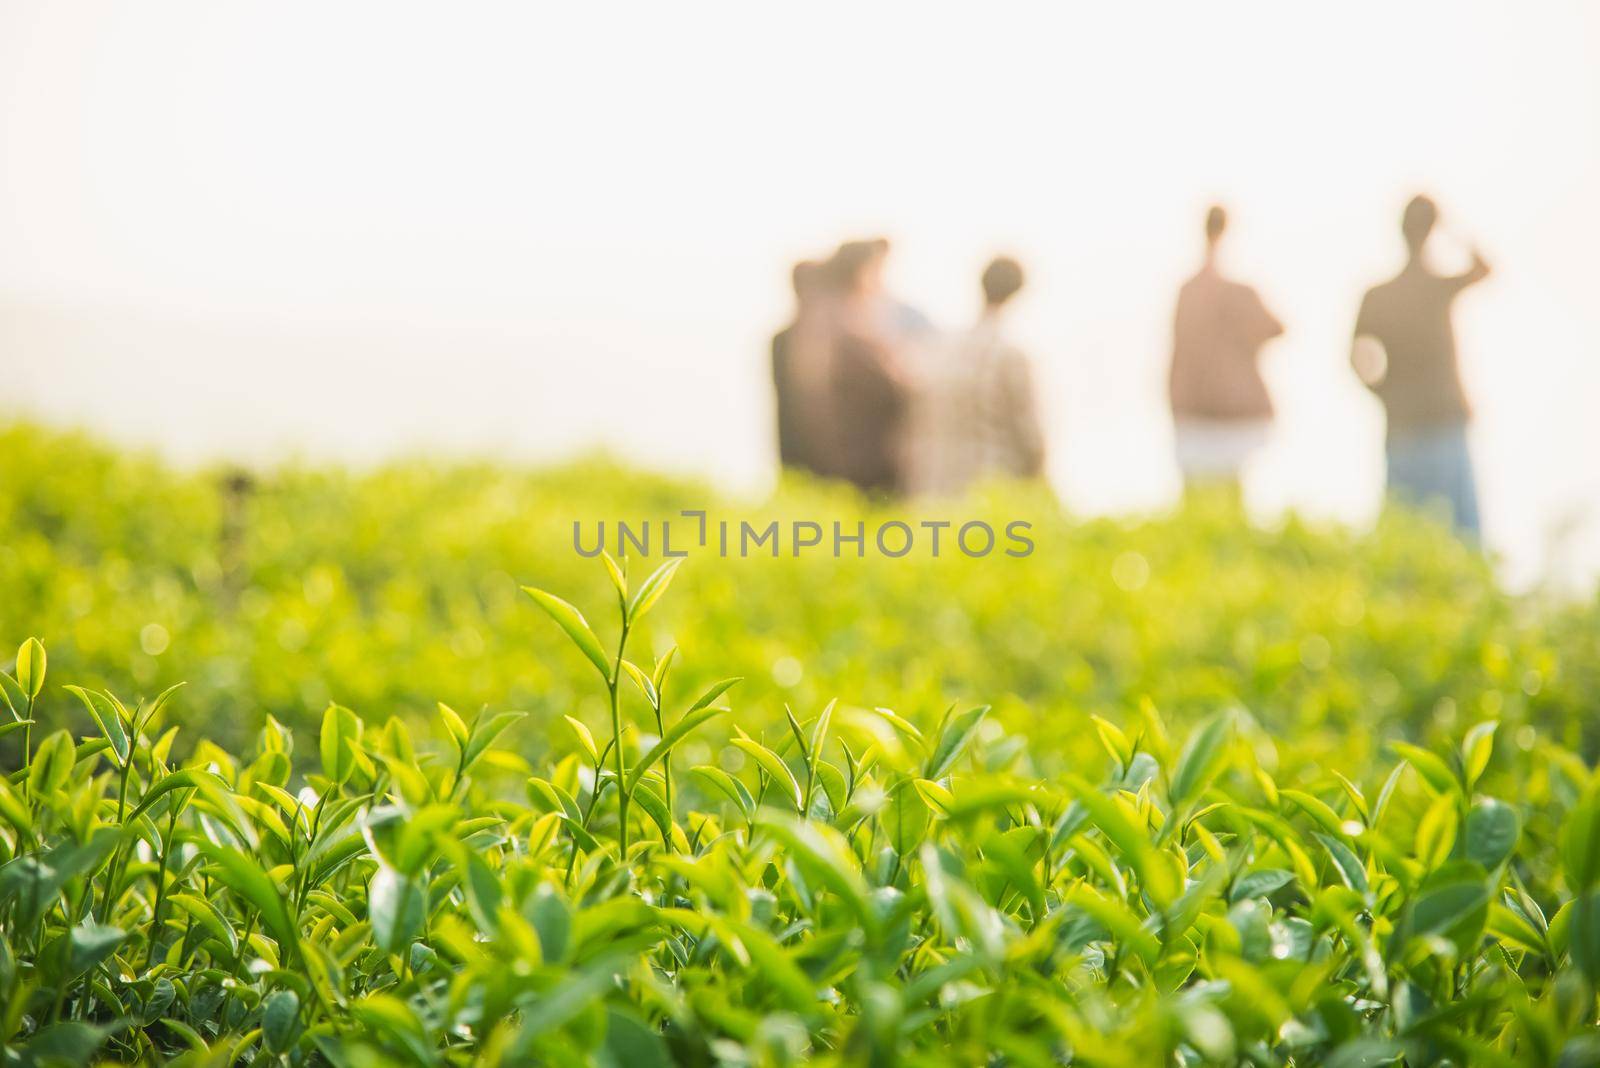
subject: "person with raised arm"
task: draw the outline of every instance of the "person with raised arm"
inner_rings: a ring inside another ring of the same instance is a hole
[[[1415,503],[1443,502],[1456,528],[1475,537],[1480,527],[1476,486],[1467,433],[1471,412],[1460,377],[1452,314],[1455,297],[1489,275],[1489,265],[1475,249],[1468,270],[1454,276],[1436,272],[1427,261],[1426,248],[1440,214],[1432,199],[1418,194],[1405,207],[1400,226],[1407,250],[1407,261],[1397,276],[1366,291],[1358,313],[1351,356],[1353,368],[1383,404],[1386,415],[1386,472],[1389,492]]]

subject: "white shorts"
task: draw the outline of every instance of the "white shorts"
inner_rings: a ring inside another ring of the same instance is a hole
[[[1175,423],[1175,443],[1178,465],[1185,479],[1237,479],[1246,463],[1270,438],[1271,424],[1269,420],[1242,420],[1234,421],[1185,418]]]

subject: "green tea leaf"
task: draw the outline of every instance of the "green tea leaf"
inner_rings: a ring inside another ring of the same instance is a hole
[[[1468,731],[1462,744],[1461,752],[1464,778],[1468,791],[1473,787],[1486,769],[1492,755],[1493,741],[1496,730],[1499,725],[1497,721],[1487,721],[1476,725]]]
[[[1126,906],[1107,897],[1085,883],[1077,883],[1067,892],[1066,900],[1070,906],[1091,916],[1113,936],[1147,963],[1154,963],[1161,951],[1160,942]]]
[[[527,713],[519,711],[509,711],[495,714],[475,721],[464,749],[463,770],[470,770],[503,732],[515,723],[526,717]]]
[[[1580,894],[1562,909],[1551,923],[1550,938],[1552,945],[1566,949],[1582,975],[1592,986],[1600,983],[1600,890],[1591,890]]]
[[[586,725],[572,716],[568,715],[563,717],[568,724],[593,765],[599,763],[599,752],[594,737]]]
[[[1344,883],[1348,888],[1365,897],[1371,892],[1366,867],[1349,847],[1340,839],[1328,834],[1318,833],[1316,837],[1324,847]]]
[[[1468,858],[1491,870],[1509,858],[1516,847],[1521,831],[1521,822],[1516,810],[1506,803],[1490,798],[1485,798],[1475,803],[1466,816],[1464,836],[1465,852]]]
[[[924,779],[917,779],[912,781],[916,790],[932,812],[943,817],[948,816],[955,804],[955,796],[946,788],[936,782]]]
[[[64,787],[71,776],[75,763],[75,747],[69,732],[63,729],[53,733],[40,744],[33,758],[27,780],[30,793],[35,797],[46,795]]]
[[[456,746],[458,750],[464,751],[466,747],[469,733],[468,727],[460,715],[443,702],[439,702],[436,706],[441,720],[445,727],[446,732]]]
[[[361,720],[352,710],[331,703],[324,712],[320,735],[320,751],[323,774],[336,785],[342,785],[350,779],[357,765],[357,749],[362,728]]]
[[[16,659],[16,681],[29,700],[35,700],[42,692],[46,678],[47,658],[44,646],[38,639],[31,637],[23,642],[18,651]]]
[[[658,694],[662,693],[668,673],[677,653],[677,645],[672,645],[662,654],[658,657],[651,675],[652,684]]]
[[[755,801],[744,784],[721,769],[707,765],[699,765],[690,769],[690,774],[701,780],[703,784],[733,802],[747,818],[755,811]]]
[[[715,684],[700,696],[688,710],[686,714],[696,712],[711,705],[714,701],[729,689],[743,680],[740,676],[721,680]]]
[[[635,789],[640,779],[652,766],[666,757],[668,753],[700,726],[712,718],[728,710],[719,708],[707,708],[688,713],[668,730],[658,742],[632,766],[627,769],[626,789],[631,792]]]
[[[1212,716],[1192,733],[1173,772],[1169,792],[1174,808],[1180,808],[1199,797],[1219,771],[1226,756],[1226,749],[1232,731],[1233,714],[1230,710]]]
[[[1456,794],[1460,792],[1460,785],[1455,776],[1446,763],[1436,755],[1417,746],[1401,742],[1391,742],[1390,747],[1416,770],[1433,790],[1439,793]]]
[[[116,706],[107,693],[87,691],[80,687],[68,685],[65,689],[77,696],[87,709],[109,744],[119,766],[127,762],[131,749],[131,740]]]
[[[404,1001],[391,995],[379,993],[370,995],[350,1003],[349,1010],[353,1017],[373,1034],[383,1037],[406,1052],[415,1064],[428,1065],[434,1062],[426,1028],[414,1010]],[[335,1064],[338,1058],[330,1058]]]
[[[213,773],[197,769],[187,769],[165,775],[146,791],[139,803],[129,815],[127,822],[132,823],[147,812],[161,798],[174,791],[184,789],[209,789],[223,794],[228,791],[227,784]]]
[[[212,870],[217,880],[239,895],[259,912],[263,924],[285,951],[298,948],[298,936],[291,914],[277,887],[256,862],[239,850],[203,839],[196,839],[193,844],[212,864]]]
[[[1284,788],[1280,792],[1280,797],[1291,802],[1309,817],[1328,834],[1340,837],[1349,837],[1345,827],[1345,823],[1331,807],[1319,798],[1303,791]]]
[[[740,732],[740,736],[731,740],[731,744],[753,758],[768,773],[796,810],[800,810],[803,798],[802,790],[797,779],[787,765],[776,753]]]
[[[1412,904],[1408,932],[1411,936],[1438,935],[1454,940],[1462,953],[1470,952],[1487,920],[1489,897],[1488,886],[1477,880],[1458,880],[1428,887],[1421,892]]]
[[[524,586],[523,590],[555,621],[607,682],[611,682],[612,666],[601,646],[581,613],[569,603],[539,589]]]
[[[628,597],[628,583],[624,571],[618,566],[617,562],[608,552],[602,551],[600,555],[608,575],[621,600],[625,604]]]
[[[1229,893],[1229,901],[1234,902],[1255,897],[1266,897],[1287,885],[1295,878],[1291,872],[1280,869],[1263,869],[1250,872],[1240,876]]]
[[[262,1001],[261,1025],[264,1043],[269,1051],[280,1055],[286,1053],[293,1047],[300,1032],[299,1012],[300,1008],[299,998],[292,989],[276,990]]]
[[[87,922],[71,928],[70,936],[69,975],[76,976],[88,971],[109,957],[127,937],[127,933],[118,927]]]
[[[969,710],[955,717],[946,724],[935,744],[924,769],[923,778],[934,780],[942,778],[971,744],[976,735],[978,728],[989,711],[989,705],[982,705]]]
[[[857,861],[846,840],[834,829],[770,811],[758,819],[759,826],[787,846],[791,856],[805,867],[808,873],[839,895],[851,908],[861,925],[872,933],[879,927],[877,914],[870,904],[868,890]]]
[[[1442,794],[1435,798],[1419,822],[1415,847],[1415,855],[1425,870],[1432,870],[1444,864],[1454,848],[1458,833],[1458,816],[1454,796]]]
[[[530,918],[538,937],[544,960],[560,963],[566,959],[572,940],[573,919],[571,906],[556,889],[548,884],[542,884],[534,891],[529,908]]]
[[[208,901],[196,895],[185,892],[169,893],[167,901],[189,915],[208,932],[232,952],[238,951],[238,937],[231,923]]]
[[[1147,890],[1158,904],[1165,905],[1176,898],[1181,888],[1171,867],[1158,855],[1144,829],[1131,822],[1113,799],[1103,794],[1076,776],[1063,776],[1063,784],[1088,813],[1089,818],[1132,866]]]
[[[657,691],[651,677],[630,661],[625,659],[620,662],[623,670],[631,679],[652,708],[659,708],[661,702]]]
[[[909,856],[921,844],[931,818],[926,800],[915,785],[915,780],[906,779],[900,781],[891,789],[886,804],[881,813],[881,818],[891,846],[900,857]]]
[[[664,842],[670,843],[672,836],[673,818],[662,797],[654,791],[647,782],[636,782],[632,788],[632,799],[638,806],[660,829]]]
[[[370,880],[367,897],[368,917],[376,944],[387,953],[398,953],[405,949],[420,932],[424,921],[426,904],[422,889],[417,881],[386,865],[381,865]]]
[[[95,1054],[110,1036],[118,1030],[118,1026],[100,1026],[74,1021],[52,1023],[40,1029],[22,1047],[25,1056],[22,1063],[44,1066],[67,1065],[86,1065],[93,1062]]]
[[[1563,838],[1563,859],[1567,878],[1575,892],[1581,893],[1595,886],[1600,880],[1600,780],[1596,780],[1586,791],[1577,805],[1569,812]]]
[[[676,571],[683,561],[683,557],[674,557],[663,562],[641,584],[628,605],[627,614],[630,624],[635,624],[656,604],[665,593]]]
[[[1091,715],[1090,718],[1094,725],[1102,744],[1114,761],[1120,766],[1126,767],[1133,757],[1133,745],[1121,729],[1099,715]]]
[[[660,1033],[645,1024],[632,1014],[610,1006],[606,1012],[606,1036],[604,1050],[611,1064],[624,1068],[671,1068],[672,1060],[666,1044]]]
[[[827,741],[837,700],[833,699],[827,703],[812,726],[809,751],[813,762],[820,760]]]

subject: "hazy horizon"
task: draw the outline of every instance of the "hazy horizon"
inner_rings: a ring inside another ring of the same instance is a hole
[[[1038,363],[1056,483],[1069,507],[1090,513],[1160,507],[1176,490],[1163,385],[1172,295],[1198,261],[1200,213],[1214,199],[1233,209],[1226,265],[1259,288],[1290,331],[1266,356],[1281,423],[1249,484],[1257,506],[1365,522],[1381,481],[1381,415],[1345,366],[1360,291],[1399,267],[1398,208],[1418,188],[1435,192],[1444,209],[1442,259],[1481,243],[1497,274],[1462,301],[1458,319],[1490,545],[1508,555],[1513,576],[1600,570],[1600,140],[1600,11],[1585,3],[1348,5],[1318,18],[1270,4],[1073,12],[1011,4],[965,16],[913,6],[819,5],[793,16],[726,4],[688,12],[609,5],[551,11],[492,4],[447,13],[379,4],[58,6],[22,1],[0,14],[0,371],[10,386],[0,412],[96,428],[179,457],[304,455],[362,462],[429,447],[534,460],[601,446],[638,461],[755,490],[774,470],[766,341],[788,314],[788,264],[861,232],[894,238],[893,289],[952,329],[971,319],[977,270],[993,251],[1015,252],[1031,271],[1014,329]],[[1553,531],[1583,524],[1566,563],[1545,558]]]

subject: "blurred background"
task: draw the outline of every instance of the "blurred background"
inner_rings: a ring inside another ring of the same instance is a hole
[[[159,448],[178,462],[300,456],[362,463],[418,451],[538,460],[596,448],[756,494],[776,477],[767,340],[790,314],[789,265],[859,233],[892,237],[891,289],[950,328],[977,313],[976,273],[993,252],[1013,252],[1031,272],[1015,326],[1039,370],[1053,484],[1072,510],[1117,513],[1163,507],[1178,494],[1164,384],[1176,287],[1199,263],[1204,206],[1220,200],[1232,210],[1226,266],[1257,287],[1288,328],[1266,357],[1280,420],[1246,487],[1253,509],[1370,522],[1382,485],[1382,415],[1347,366],[1359,295],[1400,266],[1399,211],[1412,192],[1431,191],[1442,205],[1442,266],[1459,269],[1474,244],[1494,263],[1495,277],[1462,298],[1457,316],[1489,542],[1512,584],[1587,585],[1600,565],[1600,9],[1589,3],[1346,3],[1324,12],[1270,3],[1061,8],[1007,3],[944,11],[913,4],[734,5],[70,4],[13,0],[0,9],[0,411]]]

